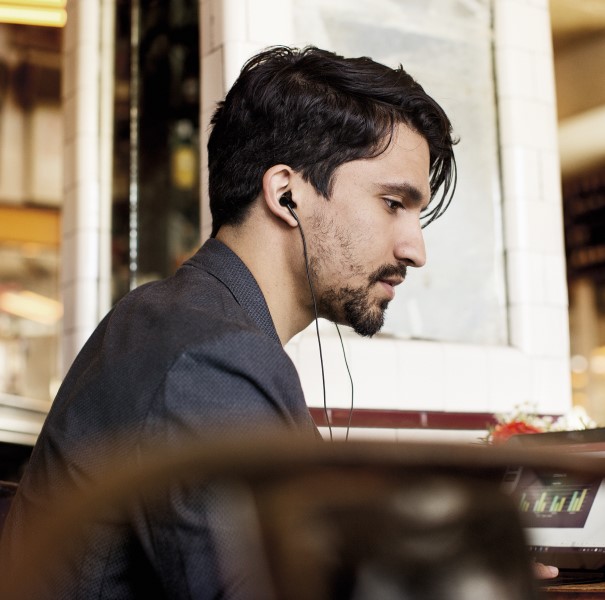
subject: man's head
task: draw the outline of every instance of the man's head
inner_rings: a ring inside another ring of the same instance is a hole
[[[246,63],[239,77],[215,113],[212,122],[213,128],[208,141],[210,206],[213,218],[213,237],[223,224],[237,225],[243,222],[251,205],[261,193],[263,175],[273,164],[287,164],[313,186],[318,193],[327,199],[331,196],[334,173],[338,167],[350,161],[378,156],[387,149],[398,124],[404,124],[424,138],[428,144],[430,159],[430,206],[423,216],[429,223],[446,209],[455,185],[456,174],[450,123],[442,108],[402,68],[392,69],[366,58],[344,58],[333,53],[312,47],[299,50],[283,47],[275,47],[262,52]]]

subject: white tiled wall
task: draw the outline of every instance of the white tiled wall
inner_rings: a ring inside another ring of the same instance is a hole
[[[565,412],[570,405],[567,299],[551,39],[547,0],[495,0],[495,49],[504,212],[504,228],[511,346],[503,347],[471,346],[379,338],[368,341],[346,333],[346,346],[355,382],[356,407],[410,410],[440,410],[482,412],[501,412],[523,403],[534,403],[538,410],[551,413]],[[209,116],[222,81],[223,94],[237,74],[238,67],[259,47],[287,41],[290,13],[288,1],[202,0],[203,56],[207,67],[202,84],[213,91],[205,94],[203,110]],[[309,404],[321,407],[323,400],[317,345],[312,326],[289,343],[288,350],[298,368]],[[349,385],[334,332],[322,326],[328,404],[337,408],[349,405]],[[208,236],[210,226],[206,198],[203,202],[203,236]],[[395,430],[381,433],[390,438],[397,435]]]
[[[211,219],[208,205],[207,186],[208,180],[206,147],[208,126],[217,101],[221,99],[237,77],[241,68],[246,60],[263,48],[272,45],[288,43],[292,36],[292,12],[289,0],[200,0],[201,70],[201,124],[200,131],[202,187],[201,208],[201,236],[203,240],[210,236],[211,228]]]
[[[64,316],[62,353],[65,370],[67,368],[107,308],[109,269],[107,257],[109,240],[110,182],[110,159],[111,121],[106,112],[111,105],[113,62],[105,53],[113,47],[112,29],[107,27],[107,22],[112,25],[115,0],[67,0],[68,17],[64,37],[63,99],[65,132],[64,197],[62,243],[62,292],[64,304]]]
[[[495,5],[495,41],[503,175],[505,227],[508,273],[509,308],[512,345],[520,351],[528,365],[531,383],[527,400],[537,402],[542,410],[552,412],[565,411],[570,403],[568,317],[559,165],[556,132],[556,105],[548,8],[546,0],[498,0]]]

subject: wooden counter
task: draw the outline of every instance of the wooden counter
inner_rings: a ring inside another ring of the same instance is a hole
[[[544,597],[549,600],[572,600],[576,599],[587,600],[605,600],[605,582],[597,583],[550,586],[545,586],[542,588],[544,592]]]

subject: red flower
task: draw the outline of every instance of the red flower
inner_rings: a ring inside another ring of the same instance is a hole
[[[520,434],[542,433],[543,430],[519,420],[497,424],[491,432],[491,440],[496,443],[503,442],[513,435]]]

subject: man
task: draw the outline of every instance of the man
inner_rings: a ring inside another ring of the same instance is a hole
[[[421,216],[429,222],[445,211],[456,183],[450,123],[444,112],[402,68],[394,70],[366,58],[348,59],[312,47],[300,51],[278,46],[252,58],[214,115],[209,143],[209,187],[213,226],[212,238],[170,279],[142,286],[122,299],[101,323],[74,362],[54,402],[13,505],[3,536],[4,553],[12,553],[32,516],[45,510],[60,493],[85,487],[107,475],[114,464],[155,444],[174,448],[188,438],[207,440],[230,433],[270,428],[313,438],[318,434],[306,407],[296,371],[282,346],[319,315],[354,328],[360,335],[371,336],[381,329],[385,310],[409,267],[421,267],[425,261]],[[207,519],[214,505],[211,492],[172,487],[166,494],[167,509],[160,514],[142,499],[129,516],[100,519],[86,534],[82,548],[48,598],[230,598],[242,581],[226,580],[219,571],[215,541]]]

